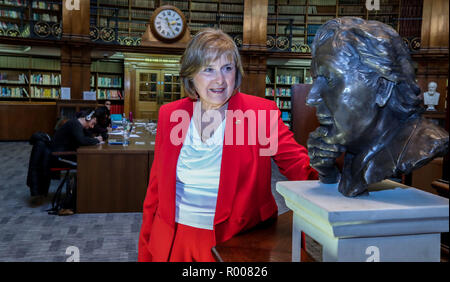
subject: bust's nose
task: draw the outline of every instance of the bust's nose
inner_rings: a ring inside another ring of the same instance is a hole
[[[317,77],[315,80],[311,89],[307,96],[306,100],[306,104],[309,106],[316,106],[322,103],[321,92],[323,84],[325,79],[321,77]]]

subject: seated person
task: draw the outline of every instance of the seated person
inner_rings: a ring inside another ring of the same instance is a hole
[[[95,111],[94,116],[96,116],[97,122],[94,127],[85,129],[87,135],[91,137],[101,136],[103,140],[106,140],[108,136],[108,132],[112,131],[111,127],[111,123],[109,111],[107,107],[103,106],[98,108]]]
[[[96,125],[97,121],[97,117],[93,111],[88,114],[88,112],[81,112],[78,118],[71,119],[66,122],[55,132],[52,144],[52,152],[76,151],[78,147],[83,146],[90,145],[94,145],[100,143],[104,139],[100,136],[93,138],[85,135],[84,129],[92,128]],[[75,159],[75,157],[68,158],[64,157],[67,159]]]

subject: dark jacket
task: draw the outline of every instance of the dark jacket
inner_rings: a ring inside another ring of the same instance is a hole
[[[76,119],[72,119],[68,121],[56,131],[53,139],[52,150],[53,151],[61,152],[66,151],[76,151],[78,147],[88,145],[94,145],[100,142],[99,140],[85,135],[83,127],[80,122]]]
[[[42,132],[35,132],[31,137],[29,141],[30,144],[33,145],[32,151],[30,156],[28,172],[27,179],[27,186],[30,188],[31,196],[35,196],[40,195],[46,196],[48,192],[49,187],[51,178],[50,170],[51,160],[51,148],[50,150],[51,139],[46,133]]]

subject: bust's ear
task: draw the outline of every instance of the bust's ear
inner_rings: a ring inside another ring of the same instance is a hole
[[[379,107],[384,107],[392,94],[395,83],[382,77],[378,79],[377,88],[376,98],[376,102]]]

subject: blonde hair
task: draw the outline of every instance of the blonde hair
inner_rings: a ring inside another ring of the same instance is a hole
[[[180,75],[186,95],[195,100],[198,98],[193,81],[193,77],[204,67],[208,65],[222,56],[226,55],[228,59],[232,58],[237,70],[236,72],[235,89],[239,88],[244,74],[243,68],[239,52],[232,38],[221,30],[211,28],[207,28],[198,32],[189,43],[180,61],[181,64]]]

